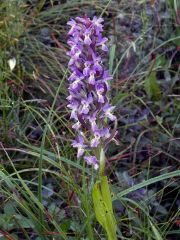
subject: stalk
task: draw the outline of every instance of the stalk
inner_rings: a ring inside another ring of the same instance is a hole
[[[99,166],[99,176],[104,176],[105,166],[105,154],[103,148],[101,148],[100,151],[100,155],[99,160],[100,158],[99,163],[100,163]]]
[[[76,132],[76,138],[72,143],[73,147],[77,148],[77,158],[85,157],[84,159],[88,165],[93,165],[94,169],[99,171],[98,174],[98,179],[94,185],[92,193],[95,212],[98,222],[102,225],[106,232],[109,240],[116,240],[116,221],[113,213],[111,196],[107,178],[105,175],[105,161],[104,144],[108,142],[113,138],[114,134],[108,125],[108,121],[115,122],[117,117],[112,113],[115,107],[110,104],[108,97],[108,91],[110,88],[109,82],[112,78],[103,64],[103,59],[108,51],[106,43],[109,40],[103,36],[103,18],[94,16],[91,20],[86,15],[83,17],[77,17],[71,20],[66,23],[70,26],[68,43],[71,49],[67,53],[70,58],[68,65],[71,71],[69,79],[69,93],[68,100],[69,104],[66,106],[71,109],[71,118],[74,122],[72,127]]]

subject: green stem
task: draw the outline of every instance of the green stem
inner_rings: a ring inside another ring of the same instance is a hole
[[[90,240],[94,240],[94,236],[92,224],[91,213],[92,215],[92,210],[89,204],[89,196],[88,185],[87,185],[85,172],[83,170],[83,188],[82,186],[83,193],[82,198],[82,202],[84,206],[85,211],[87,216],[87,229],[88,239]],[[84,169],[85,171],[85,168]]]
[[[99,172],[99,176],[104,176],[105,168],[105,155],[104,150],[102,147],[100,150],[100,158],[99,156],[100,161]]]

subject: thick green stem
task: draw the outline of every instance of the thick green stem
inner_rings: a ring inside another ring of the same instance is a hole
[[[102,147],[100,150],[100,155],[99,159],[100,163],[99,170],[99,176],[104,176],[105,168],[105,155],[104,150]]]

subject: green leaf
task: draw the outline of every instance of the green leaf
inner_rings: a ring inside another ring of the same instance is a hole
[[[161,98],[161,91],[159,86],[157,82],[156,73],[157,72],[151,72],[151,73],[145,80],[144,87],[147,94],[149,98],[149,99],[156,100],[160,100]]]
[[[161,67],[165,66],[167,61],[164,55],[158,55],[156,59],[156,67]]]
[[[158,240],[163,240],[159,232],[153,223],[149,220],[151,227],[155,236],[155,239]]]
[[[4,213],[9,216],[11,216],[16,213],[14,206],[12,202],[9,202],[5,204],[4,209]]]
[[[65,232],[66,232],[70,229],[71,223],[71,221],[70,220],[66,220],[61,224],[60,225],[61,229]]]
[[[112,75],[113,68],[113,65],[115,57],[115,54],[116,46],[117,45],[113,44],[110,49],[110,52],[109,57],[110,55],[109,62],[109,71]]]
[[[94,204],[94,208],[96,216],[97,219],[100,224],[105,228],[105,223],[106,219],[104,214],[103,201],[102,196],[100,190],[100,184],[97,182],[96,182],[93,189],[92,194]]]
[[[95,211],[96,217],[98,221],[103,227],[106,230],[108,237],[109,240],[116,240],[117,238],[116,233],[117,227],[116,220],[113,213],[112,203],[111,196],[109,188],[108,181],[106,176],[102,176],[99,181],[96,182],[93,188],[92,196],[93,196],[94,209]]]
[[[156,116],[156,121],[160,124],[164,123],[163,122],[163,118],[158,116]]]
[[[126,93],[118,92],[112,100],[112,104],[115,105],[120,104],[123,100],[129,96],[128,93]]]
[[[149,185],[157,182],[160,181],[170,178],[175,177],[179,177],[180,175],[180,170],[176,170],[178,171],[169,172],[171,173],[166,173],[162,175],[152,178],[141,183],[135,185],[117,194],[117,197],[112,200],[115,200],[128,194],[132,192],[147,186]]]
[[[112,204],[111,196],[108,183],[107,176],[103,176],[102,178],[101,176],[101,184],[102,198],[105,199],[105,202],[107,206],[107,209],[112,213],[113,213]]]
[[[20,224],[22,228],[30,228],[34,229],[35,225],[34,227],[34,224],[32,220],[22,216],[18,214],[16,214],[15,217],[17,220],[19,224],[19,226]]]

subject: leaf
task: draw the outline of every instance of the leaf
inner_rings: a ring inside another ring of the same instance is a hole
[[[16,213],[14,206],[12,202],[9,202],[5,204],[4,209],[4,213],[9,216],[11,216]]]
[[[145,80],[144,87],[147,94],[149,98],[153,100],[157,100],[161,99],[161,91],[159,86],[157,82],[156,73],[157,72],[151,72],[151,73]]]
[[[113,213],[112,204],[111,196],[108,183],[107,176],[103,176],[102,178],[101,176],[101,184],[102,198],[105,199],[107,207],[108,210],[112,213]]]
[[[113,213],[112,202],[109,188],[108,181],[106,176],[102,176],[99,181],[96,182],[93,188],[93,192],[92,193],[94,206],[96,217],[98,221],[103,227],[106,230],[108,237],[109,240],[115,240],[117,239],[116,234],[117,227],[116,220]]]
[[[66,232],[70,229],[71,223],[71,221],[69,220],[65,220],[61,225],[60,223],[60,228],[61,226],[62,231]]]
[[[19,226],[20,224],[22,228],[32,228],[33,229],[35,227],[33,221],[32,220],[22,216],[22,215],[17,214],[13,217],[15,217],[19,224]]]
[[[94,206],[96,217],[99,223],[105,228],[105,223],[106,219],[104,213],[103,205],[103,201],[99,187],[100,187],[99,183],[97,182],[96,182],[93,188],[92,194],[94,205]]]
[[[114,98],[112,100],[112,104],[115,105],[120,104],[123,100],[129,96],[128,93],[126,93],[118,92]]]
[[[162,124],[163,122],[163,118],[158,116],[156,116],[156,122],[157,120],[158,124]]]
[[[155,236],[155,239],[158,240],[163,240],[159,232],[153,223],[149,220],[151,227]]]
[[[162,175],[149,179],[141,183],[135,185],[117,194],[117,197],[112,200],[115,200],[128,194],[132,192],[147,186],[149,185],[157,182],[160,181],[170,178],[175,177],[179,177],[180,175],[180,170],[176,170],[178,171],[169,172],[171,173],[166,173]]]
[[[111,47],[110,52],[109,56],[110,54],[109,63],[109,71],[112,75],[113,68],[113,65],[115,57],[115,55],[116,45],[114,43]]]
[[[164,55],[158,55],[156,59],[156,67],[161,67],[165,66],[167,61]]]

